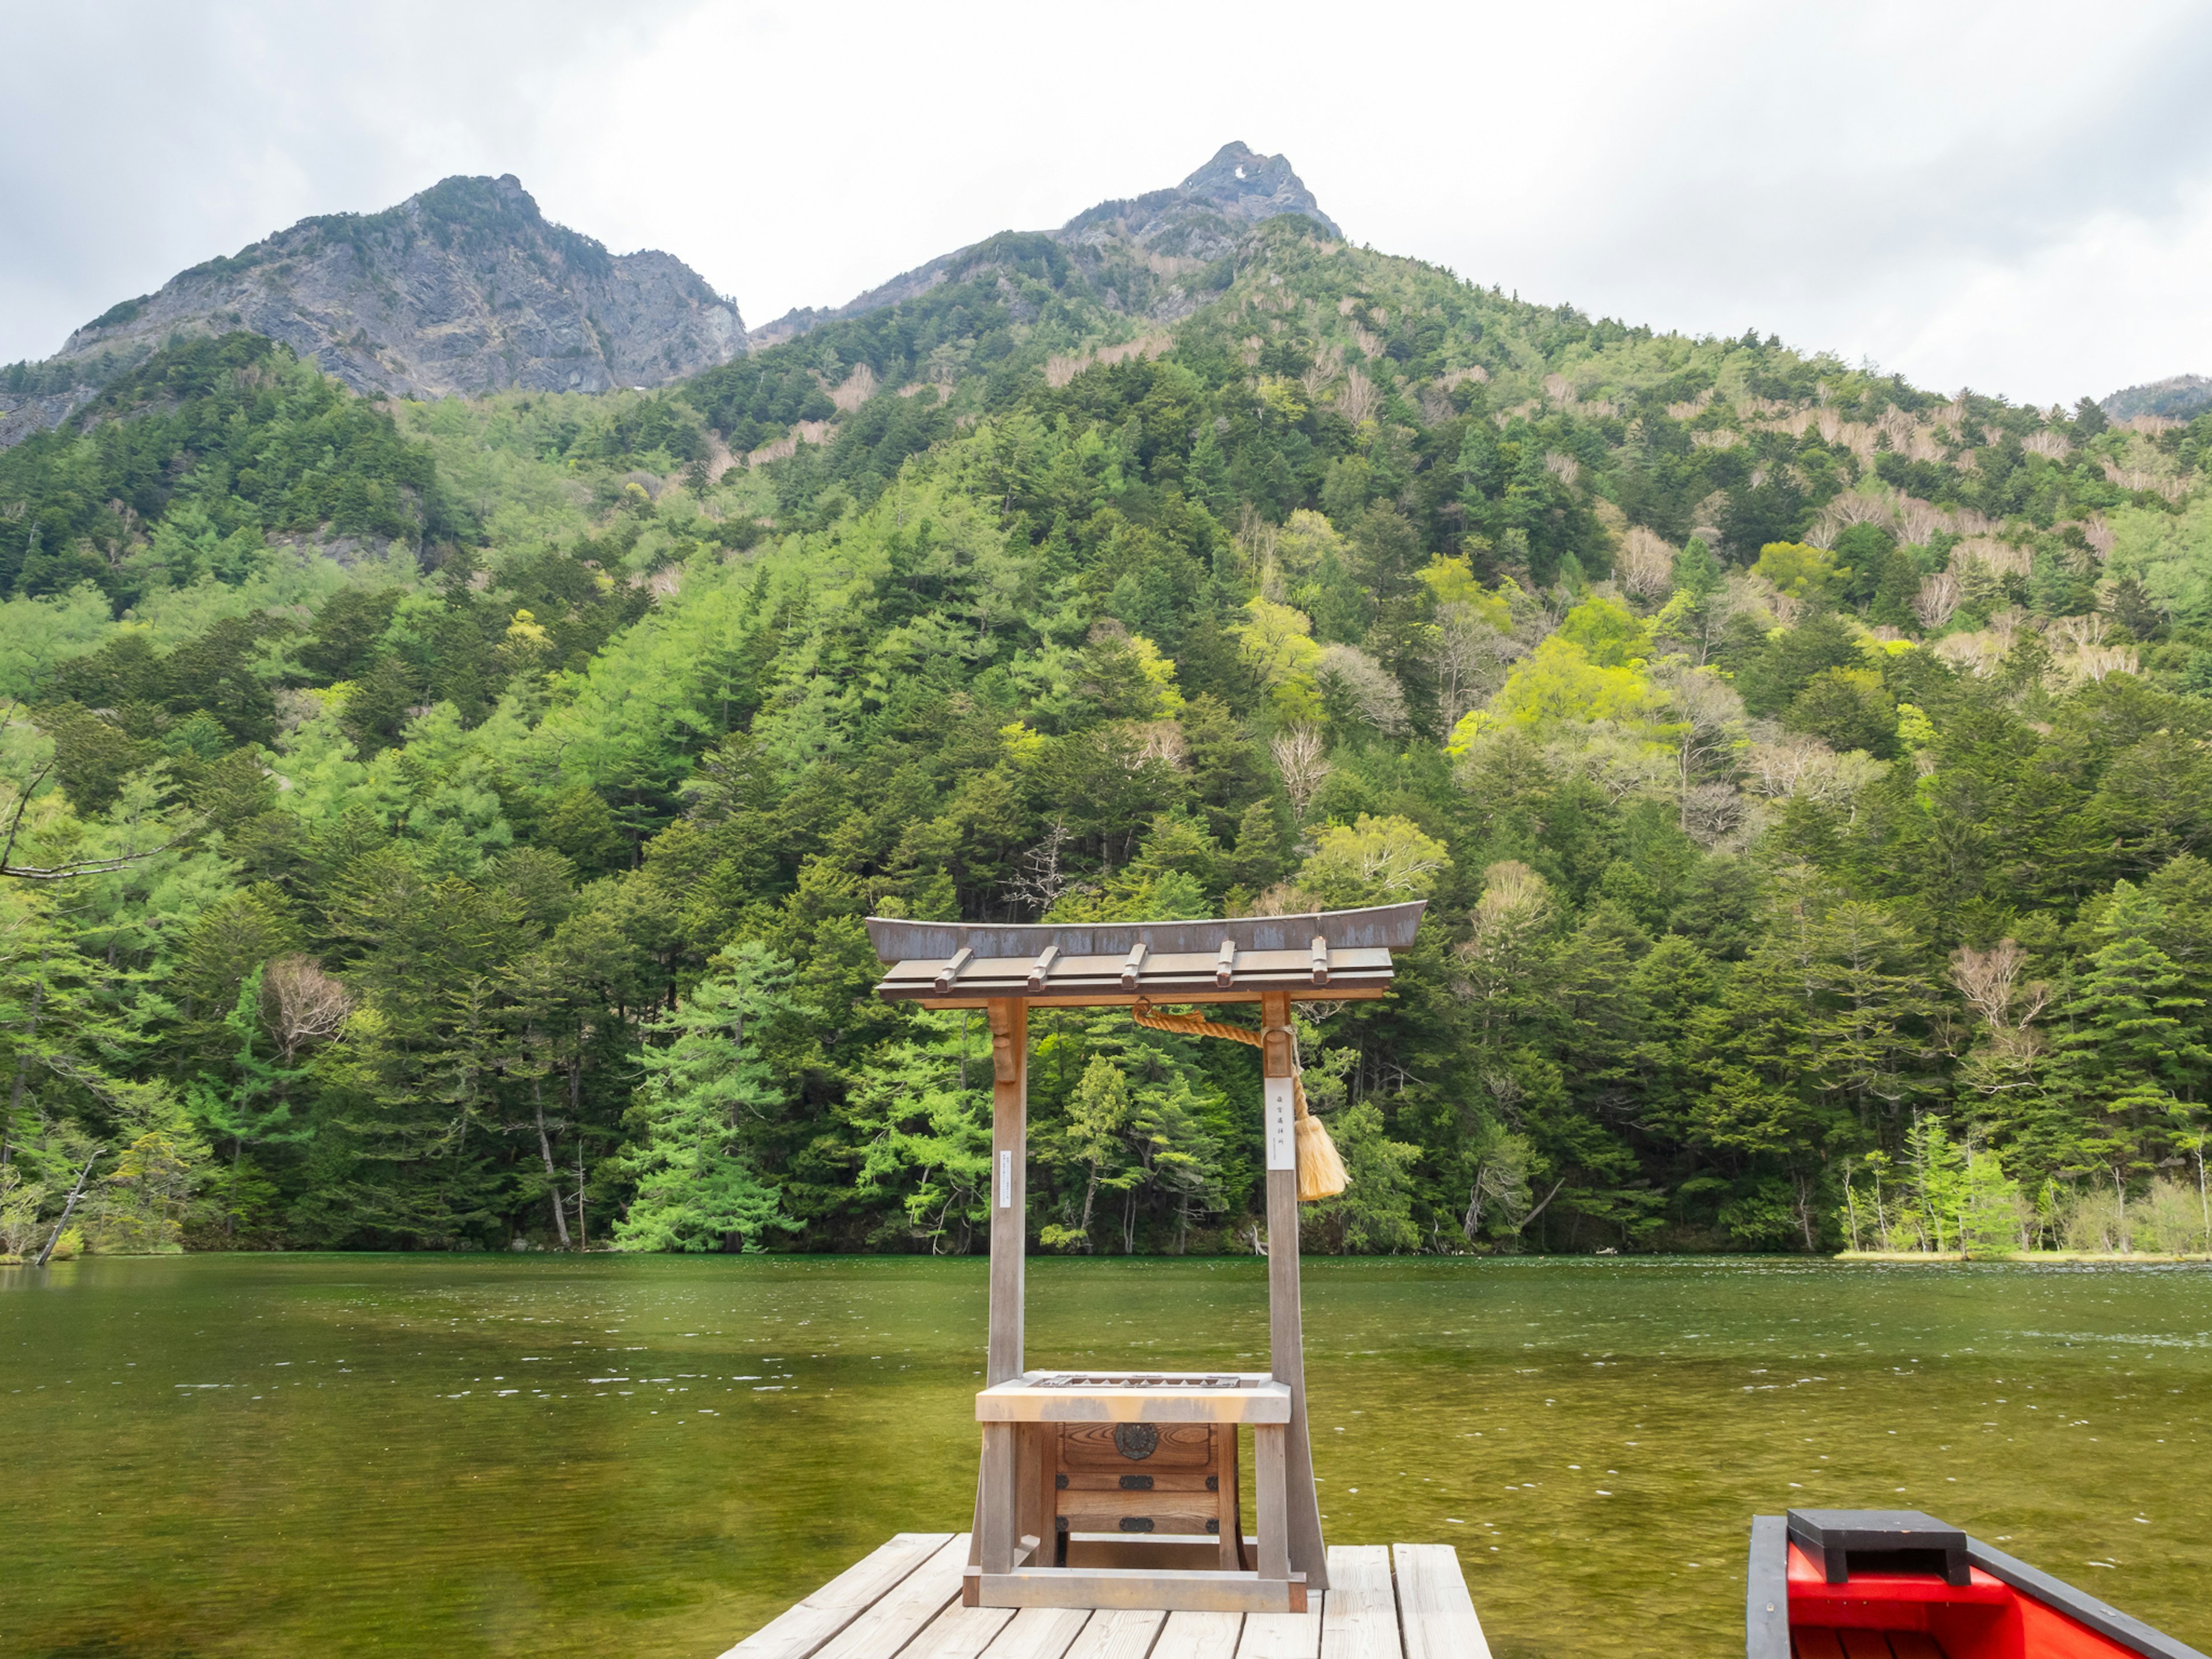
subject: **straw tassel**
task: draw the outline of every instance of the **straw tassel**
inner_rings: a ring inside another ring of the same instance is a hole
[[[1349,1182],[1346,1169],[1323,1122],[1307,1109],[1302,1083],[1294,1078],[1297,1115],[1294,1126],[1298,1196],[1301,1202],[1312,1202],[1341,1194]]]
[[[1295,1114],[1294,1135],[1298,1197],[1301,1202],[1316,1201],[1342,1194],[1349,1182],[1346,1169],[1322,1121],[1309,1109],[1301,1076],[1294,1072],[1292,1079]],[[1148,1000],[1139,999],[1131,1010],[1133,1019],[1141,1026],[1188,1035],[1209,1036],[1262,1047],[1262,1034],[1249,1028],[1222,1024],[1197,1015],[1171,1016],[1154,1012]]]

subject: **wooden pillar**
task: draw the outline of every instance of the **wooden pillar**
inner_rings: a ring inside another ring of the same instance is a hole
[[[1313,1476],[1304,1375],[1299,1270],[1299,1225],[1291,1079],[1297,1068],[1288,992],[1268,992],[1262,994],[1264,1116],[1266,1131],[1271,1372],[1291,1389],[1291,1418],[1282,1432],[1282,1462],[1288,1569],[1304,1574],[1309,1591],[1328,1588],[1324,1547]],[[1262,1571],[1269,1558],[1264,1495],[1261,1501]],[[1270,1461],[1267,1450],[1255,1444],[1263,1474]]]
[[[1024,1304],[1025,1249],[1026,1110],[1026,1002],[1020,999],[1000,999],[988,1004],[993,1065],[993,1164],[991,1192],[989,1322],[986,1377],[988,1387],[1018,1377],[1024,1370]]]
[[[1026,1134],[1026,1002],[1021,999],[995,999],[987,1005],[993,1067],[993,1144],[990,1199],[990,1255],[987,1387],[1019,1377],[1024,1370]],[[985,1573],[1000,1574],[1012,1571],[1024,1506],[1016,1425],[992,1423],[984,1428],[982,1465],[972,1555]]]

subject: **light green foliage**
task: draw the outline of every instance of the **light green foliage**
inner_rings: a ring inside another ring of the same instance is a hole
[[[1333,824],[1316,836],[1315,850],[1298,871],[1298,884],[1332,908],[1393,902],[1428,896],[1451,863],[1447,848],[1409,820],[1397,817],[1377,818],[1362,813],[1352,825]]]
[[[1346,1164],[1347,1185],[1344,1194],[1310,1206],[1314,1219],[1337,1253],[1391,1254],[1415,1249],[1422,1241],[1413,1218],[1413,1166],[1420,1153],[1418,1146],[1390,1139],[1381,1111],[1372,1102],[1363,1102],[1336,1111],[1327,1120],[1331,1136]]]
[[[1515,668],[1490,708],[1468,714],[1453,737],[1453,750],[1464,753],[1479,733],[1502,721],[1534,732],[1600,721],[1633,723],[1645,720],[1654,712],[1655,700],[1650,683],[1640,671],[1624,661],[1609,665],[1593,661],[1584,647],[1563,632],[1547,637]]]
[[[978,1057],[976,1086],[961,1086],[962,1063],[942,1036],[929,1047],[905,1042],[878,1052],[851,1107],[852,1121],[865,1146],[857,1181],[863,1192],[899,1192],[908,1232],[938,1249],[965,1254],[988,1225],[991,1188],[991,1105],[987,1057]],[[957,1025],[973,1016],[940,1017],[936,1024]]]
[[[2199,629],[2212,627],[2212,496],[2199,494],[2178,514],[2133,507],[2113,515],[2114,545],[2108,568],[2114,574],[2137,580],[2153,603],[2178,619]]]
[[[766,1117],[784,1103],[789,1085],[766,1053],[774,1024],[803,1012],[790,994],[793,967],[755,943],[727,948],[686,1001],[653,1024],[668,1044],[641,1051],[647,1077],[631,1113],[642,1133],[624,1170],[635,1182],[637,1196],[616,1229],[617,1241],[625,1249],[726,1249],[734,1239],[757,1251],[773,1231],[789,1227],[775,1187],[761,1179],[749,1146],[751,1119]]]
[[[0,696],[18,700],[34,696],[51,683],[55,667],[61,662],[83,655],[102,645],[116,629],[106,598],[89,584],[81,584],[64,595],[45,598],[13,597],[0,602]]]
[[[1763,546],[1753,567],[1754,574],[1767,579],[1784,596],[1802,602],[1828,602],[1837,595],[1842,583],[1852,574],[1848,568],[1838,568],[1833,555],[1826,550],[1800,543],[1778,542]]]
[[[1628,668],[1646,653],[1649,644],[1649,629],[1627,607],[1616,600],[1598,598],[1578,605],[1568,612],[1555,637],[1580,649],[1588,663],[1601,669]]]

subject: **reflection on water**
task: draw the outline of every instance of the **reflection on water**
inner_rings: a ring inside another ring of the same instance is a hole
[[[89,1261],[0,1274],[0,1489],[8,1495],[0,1653],[27,1657],[413,1653],[708,1658],[895,1530],[963,1528],[972,1489],[986,1279],[980,1261],[284,1256]],[[2212,1278],[2201,1267],[1922,1267],[1699,1260],[1308,1262],[1305,1285],[1316,1463],[1332,1541],[1455,1543],[1498,1658],[1741,1652],[1741,1559],[1749,1514],[1791,1504],[1924,1508],[2202,1646],[2212,1645],[2212,1510],[2203,1488],[2212,1372]],[[1263,1265],[1252,1261],[1049,1261],[1031,1266],[1029,1337],[1032,1363],[1206,1367],[1263,1357]]]

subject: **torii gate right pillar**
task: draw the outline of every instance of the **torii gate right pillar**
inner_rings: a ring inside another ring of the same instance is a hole
[[[1328,1588],[1325,1552],[1313,1474],[1304,1370],[1299,1263],[1299,1223],[1291,1080],[1297,1067],[1289,993],[1270,991],[1261,995],[1264,1112],[1266,1139],[1271,1374],[1291,1390],[1291,1418],[1281,1431],[1255,1432],[1255,1451],[1263,1469],[1272,1452],[1285,1460],[1282,1480],[1259,1482],[1259,1491],[1283,1492],[1289,1512],[1273,1528],[1264,1512],[1260,1516],[1263,1577],[1302,1571],[1309,1591]],[[1287,1548],[1287,1561],[1267,1560],[1271,1538]]]

